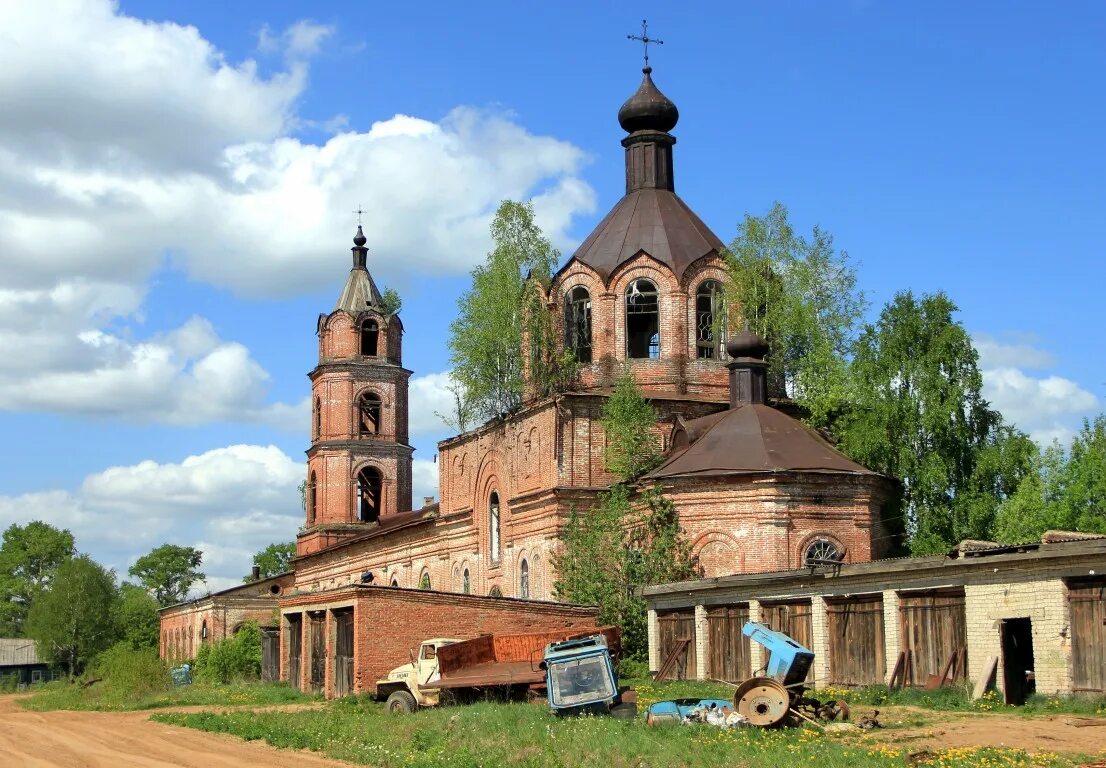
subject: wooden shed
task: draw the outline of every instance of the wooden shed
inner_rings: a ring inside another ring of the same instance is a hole
[[[964,588],[958,587],[942,589],[901,592],[899,599],[900,642],[903,656],[903,678],[906,685],[924,685],[931,675],[944,675],[948,667],[951,680],[966,674],[966,657],[967,641]]]
[[[882,594],[838,598],[826,598],[827,633],[829,640],[829,681],[832,685],[849,686],[864,686],[882,683],[886,672],[884,653],[885,647],[883,601]]]

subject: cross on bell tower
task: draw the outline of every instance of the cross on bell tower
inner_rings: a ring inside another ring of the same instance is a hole
[[[654,38],[649,37],[647,30],[647,20],[642,19],[642,33],[640,36],[636,35],[627,35],[627,39],[634,41],[638,41],[643,44],[644,52],[644,67],[649,68],[649,61],[648,48],[651,43],[662,45],[664,41]]]

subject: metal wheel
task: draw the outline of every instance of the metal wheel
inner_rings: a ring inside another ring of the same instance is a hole
[[[738,687],[733,695],[735,708],[750,724],[761,727],[772,727],[782,722],[788,714],[790,701],[787,689],[780,683],[774,679],[766,677],[758,677],[747,680]]]
[[[390,694],[386,701],[386,708],[389,713],[394,714],[406,714],[414,712],[417,708],[417,703],[413,695],[409,692],[405,690],[399,690]]]

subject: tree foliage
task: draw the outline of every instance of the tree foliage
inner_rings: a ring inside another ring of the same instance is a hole
[[[155,599],[144,588],[124,581],[119,588],[116,601],[113,606],[113,620],[120,643],[133,650],[158,649],[160,628],[158,611],[160,607]]]
[[[128,572],[139,580],[143,587],[150,591],[162,607],[182,602],[185,598],[191,585],[206,578],[204,573],[198,569],[202,561],[202,553],[195,548],[184,546],[164,544],[138,559]]]
[[[560,599],[599,606],[599,622],[619,625],[622,631],[623,646],[628,656],[640,659],[647,653],[646,604],[637,591],[647,584],[691,578],[695,575],[690,546],[681,529],[675,507],[655,485],[637,489],[628,484],[655,466],[659,457],[658,443],[650,431],[656,422],[655,412],[638,390],[632,376],[624,372],[604,408],[603,422],[607,437],[606,468],[620,479],[607,491],[599,494],[595,505],[583,512],[573,510],[562,537],[563,548],[555,558],[558,579],[553,588]]]
[[[196,680],[226,684],[242,680],[256,679],[260,676],[262,659],[261,633],[257,623],[246,622],[231,636],[210,644],[201,644],[193,665],[193,675]]]
[[[380,307],[381,311],[385,316],[390,317],[400,312],[402,305],[402,300],[398,292],[392,288],[386,288],[381,295],[381,302]]]
[[[26,634],[35,640],[39,657],[50,663],[63,663],[72,675],[77,674],[101,652],[114,643],[116,626],[114,608],[117,597],[114,573],[102,567],[86,555],[80,555],[61,563],[57,568],[48,588],[35,598],[26,621]]]
[[[74,538],[68,530],[61,530],[41,521],[31,521],[24,525],[13,524],[4,531],[3,542],[0,546],[0,636],[13,637],[23,636],[23,626],[33,599],[47,588],[57,568],[74,555]]]
[[[253,556],[253,565],[260,569],[260,578],[266,578],[288,572],[291,568],[292,561],[296,554],[296,547],[295,542],[271,543]],[[252,579],[252,574],[243,578],[246,583]]]
[[[856,461],[901,481],[901,494],[885,511],[885,520],[906,530],[914,553],[939,552],[965,538],[987,537],[999,502],[1016,489],[1030,464],[1031,449],[1025,436],[1003,426],[1001,416],[983,398],[978,356],[964,327],[952,317],[958,308],[942,293],[915,298],[910,292],[902,292],[885,307],[876,322],[866,326],[857,343],[851,370],[850,410],[838,423],[843,450]]]
[[[729,279],[725,287],[726,305],[736,308],[748,329],[768,339],[771,347],[769,377],[776,394],[788,394],[807,410],[809,419],[816,427],[828,424],[847,398],[847,360],[867,301],[858,286],[855,270],[846,252],[834,250],[832,235],[816,226],[809,239],[796,234],[789,221],[787,209],[777,201],[763,218],[747,214],[725,257]]]
[[[450,346],[455,378],[464,389],[466,401],[478,418],[492,418],[511,412],[521,404],[525,393],[524,370],[528,354],[530,366],[538,365],[537,378],[545,383],[555,376],[555,363],[549,343],[552,335],[550,314],[544,310],[544,290],[560,256],[534,222],[532,205],[505,200],[500,204],[491,226],[493,246],[484,263],[474,268],[471,274],[473,286],[458,299],[459,313],[450,328]]]

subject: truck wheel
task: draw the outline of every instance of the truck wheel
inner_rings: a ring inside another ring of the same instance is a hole
[[[417,703],[414,697],[410,692],[403,690],[398,690],[389,695],[386,701],[386,708],[389,713],[394,714],[406,714],[413,713],[417,708]]]
[[[612,717],[618,719],[632,720],[637,718],[638,711],[636,703],[630,702],[618,704],[611,706],[609,712]]]

